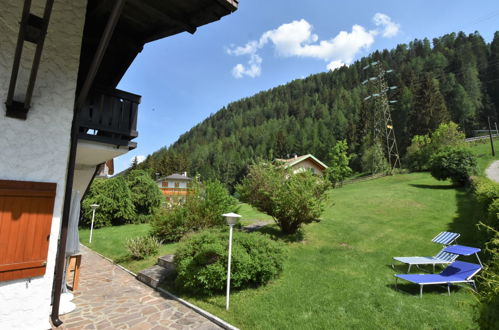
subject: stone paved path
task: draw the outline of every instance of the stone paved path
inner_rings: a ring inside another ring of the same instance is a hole
[[[488,178],[494,181],[499,182],[499,161],[494,161],[486,170],[486,174]]]
[[[176,301],[162,295],[158,292],[138,281],[134,277],[115,265],[88,249],[82,246],[82,262],[80,276],[80,282],[78,290],[74,292],[75,297],[72,302],[78,306],[76,310],[60,317],[64,324],[56,329],[205,329],[222,329],[204,317]]]

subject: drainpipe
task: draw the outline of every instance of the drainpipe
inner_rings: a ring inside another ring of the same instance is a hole
[[[78,137],[78,113],[80,109],[87,97],[106,50],[122,11],[124,4],[126,0],[117,0],[113,8],[98,46],[90,68],[79,95],[75,103],[74,112],[71,130],[70,147],[66,178],[64,202],[60,237],[57,252],[54,281],[54,289],[51,319],[54,326],[58,327],[63,323],[59,318],[59,311],[62,286],[66,257],[66,247],[68,226],[75,165]]]

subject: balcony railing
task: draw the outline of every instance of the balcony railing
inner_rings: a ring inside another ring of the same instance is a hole
[[[138,106],[141,96],[115,89],[107,92],[98,91],[90,94],[87,101],[83,106],[78,116],[79,132],[79,138],[118,146],[127,146],[131,149],[136,148],[136,143],[131,140],[138,136],[138,132],[136,131]]]

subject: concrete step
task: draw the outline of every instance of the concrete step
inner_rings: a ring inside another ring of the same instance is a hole
[[[137,279],[151,287],[156,288],[158,287],[160,283],[167,279],[174,278],[176,273],[175,268],[170,266],[155,265],[142,271],[137,274]]]
[[[158,258],[158,262],[157,260],[158,265],[160,265],[166,267],[171,267],[175,268],[174,261],[175,254],[170,254]]]

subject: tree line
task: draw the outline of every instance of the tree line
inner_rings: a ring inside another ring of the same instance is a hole
[[[151,175],[166,175],[187,170],[191,175],[198,174],[203,179],[217,179],[232,188],[244,177],[250,164],[257,159],[271,159],[311,153],[327,163],[329,150],[339,141],[346,139],[351,154],[350,165],[356,171],[363,171],[362,155],[367,148],[365,137],[371,134],[369,121],[372,106],[363,100],[368,94],[367,87],[360,83],[367,78],[362,68],[373,61],[379,61],[394,72],[387,75],[389,86],[399,86],[390,95],[390,99],[398,101],[392,107],[392,119],[400,153],[404,155],[414,135],[423,135],[435,130],[443,122],[454,121],[467,136],[472,136],[473,130],[486,128],[488,117],[492,123],[498,121],[499,107],[499,30],[491,43],[486,43],[478,32],[467,35],[462,32],[448,34],[432,40],[415,40],[407,44],[401,44],[391,50],[376,51],[349,66],[299,79],[229,104],[188,131],[169,147],[164,147],[152,154],[143,163],[133,166],[150,171]]]

